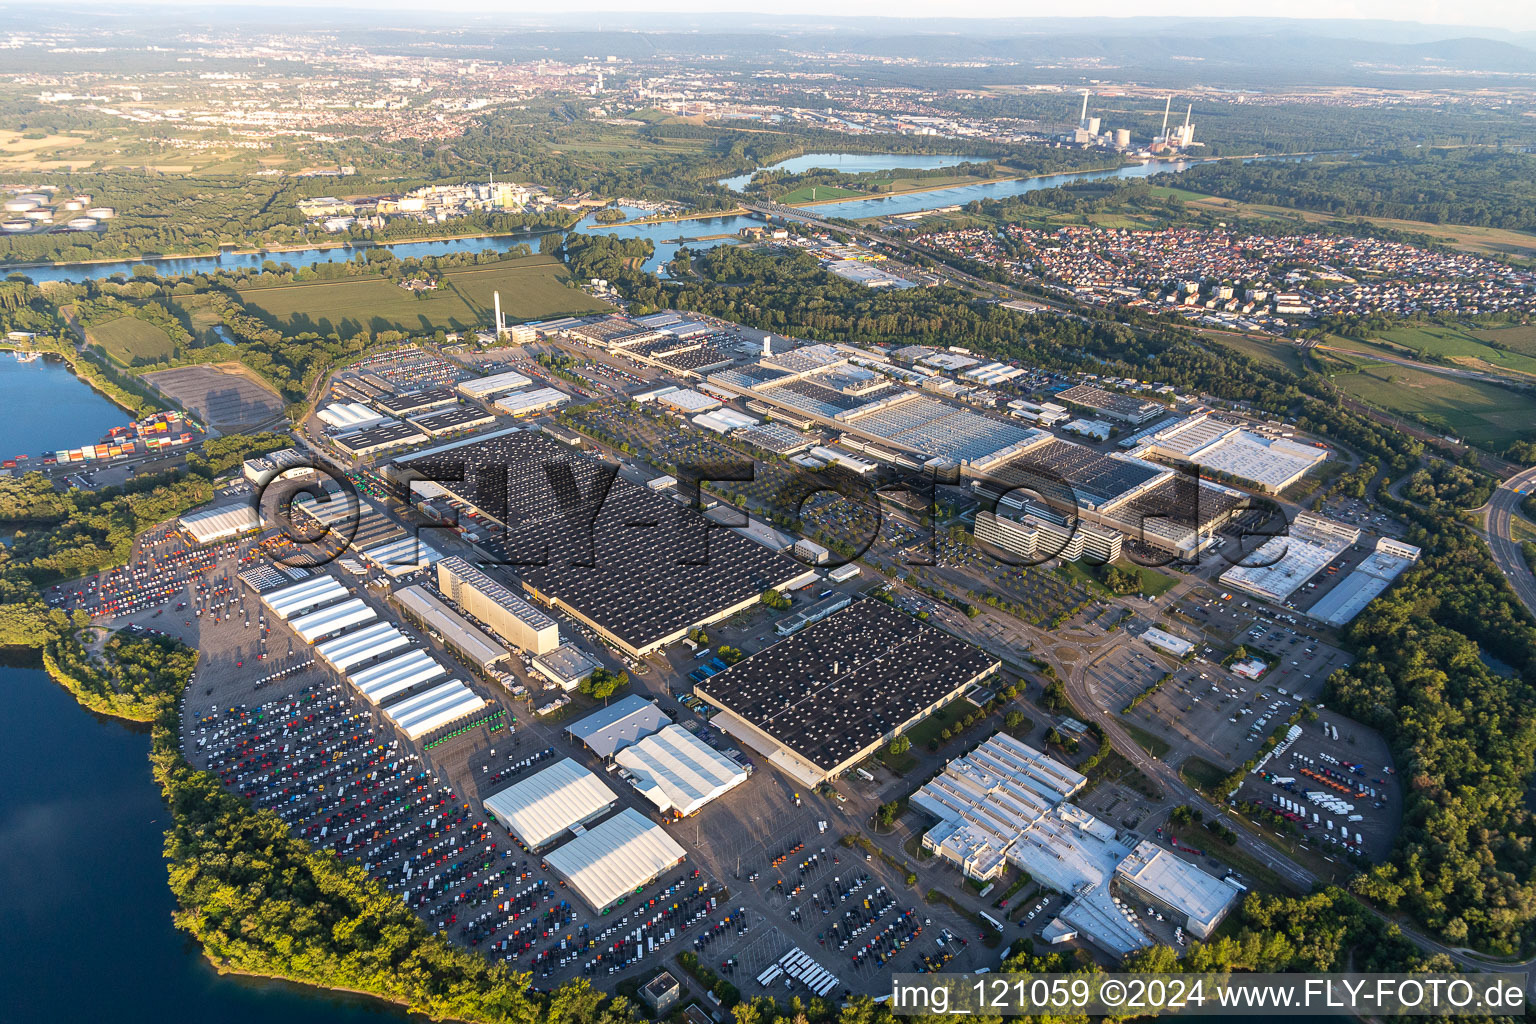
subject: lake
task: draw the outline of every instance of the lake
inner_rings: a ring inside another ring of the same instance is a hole
[[[0,418],[0,459],[8,459],[24,453],[35,459],[42,453],[97,443],[111,428],[129,423],[131,416],[74,375],[65,361],[46,357],[22,364],[10,352],[0,352],[0,406],[7,414]]]
[[[1129,165],[1109,170],[1064,173],[1037,177],[975,184],[856,200],[822,203],[802,208],[817,214],[852,219],[906,214],[964,204],[983,199],[1002,199],[1034,191],[1097,180],[1142,178],[1165,172],[1182,172],[1194,164],[1184,161],[1161,161]]]
[[[0,667],[0,829],[0,990],[6,993],[1,1019],[20,1021],[102,1021],[153,1024],[165,1021],[214,1021],[225,1024],[396,1024],[413,1018],[375,1001],[280,983],[218,976],[203,958],[194,941],[171,924],[174,905],[161,852],[168,815],[148,768],[148,730],[90,714],[40,669],[1,661]]]
[[[766,170],[799,173],[816,168],[826,168],[849,174],[873,172],[897,169],[930,170],[970,162],[984,162],[989,158],[976,156],[920,154],[813,153],[791,158],[742,174],[719,179],[717,183],[740,192],[756,174]]]

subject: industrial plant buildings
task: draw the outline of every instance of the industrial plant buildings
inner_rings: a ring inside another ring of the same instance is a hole
[[[870,598],[829,616],[695,685],[695,695],[721,709],[712,723],[760,754],[781,771],[810,787],[844,772],[885,743],[993,673],[1001,663],[977,648],[884,603]]]
[[[805,566],[646,488],[616,477],[612,466],[562,444],[540,431],[513,428],[431,448],[396,461],[393,471],[405,479],[422,475],[499,528],[480,543],[489,558],[512,569],[533,602],[568,612],[631,657],[640,657],[682,638],[689,629],[706,626],[753,605],[768,589],[785,589],[813,575]]]

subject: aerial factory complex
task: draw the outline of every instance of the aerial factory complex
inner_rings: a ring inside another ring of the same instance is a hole
[[[1474,972],[1528,991],[1536,931],[1532,733],[1536,646],[1536,53],[1522,28],[1307,21],[1287,11],[1062,25],[974,17],[863,23],[832,12],[714,15],[402,12],[383,26],[287,7],[258,26],[230,11],[192,27],[168,11],[69,20],[1,10],[0,391],[15,408],[0,456],[0,635],[24,657],[3,667],[14,875],[62,912],[24,915],[10,940],[16,1019],[107,1018],[157,997],[237,1021],[272,994],[187,968],[182,929],[218,970],[382,1000],[390,1012],[482,1024],[554,1020],[894,1024],[912,980],[1157,973],[1295,979]],[[79,813],[81,779],[110,778],[111,814]],[[124,934],[142,939],[144,971],[112,971]]]

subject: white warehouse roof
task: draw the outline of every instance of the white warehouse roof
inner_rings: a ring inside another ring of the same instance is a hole
[[[679,725],[673,724],[620,751],[615,759],[637,777],[637,789],[664,812],[670,810],[686,817],[747,779],[746,770]]]
[[[654,703],[637,694],[630,694],[622,699],[589,715],[568,727],[566,731],[574,738],[580,741],[600,757],[611,757],[619,750],[636,742],[643,737],[657,732],[670,721]]]
[[[437,705],[447,696],[464,696],[472,692],[464,682],[455,679],[444,681],[428,690],[403,699],[384,709],[386,715],[393,721],[397,721],[427,707]]]
[[[391,715],[392,720],[410,739],[415,740],[485,707],[489,702],[465,688],[465,692],[447,695],[409,711]]]
[[[566,394],[552,387],[544,387],[537,389],[511,394],[496,401],[495,406],[499,411],[514,416],[520,416],[565,403],[569,399]]]
[[[446,675],[448,671],[423,649],[415,649],[400,656],[352,674],[349,681],[372,703],[378,704],[412,687]]]
[[[599,910],[650,881],[685,858],[685,850],[658,825],[631,808],[625,808],[615,816],[546,855],[545,859],[594,910]]]
[[[349,591],[331,576],[317,576],[296,584],[262,595],[262,601],[277,617],[286,620],[295,615],[301,614],[347,596]]]
[[[181,528],[198,544],[206,544],[228,539],[260,529],[259,511],[253,504],[244,503],[187,514],[179,520]]]
[[[409,644],[411,640],[391,623],[378,621],[359,629],[318,644],[315,651],[336,670],[344,673],[351,668]]]
[[[420,569],[441,559],[441,552],[420,541],[419,536],[410,535],[362,552],[362,556],[391,576],[397,577]]]
[[[484,800],[484,807],[531,848],[540,848],[575,826],[581,825],[607,812],[617,802],[614,793],[594,774],[570,758],[566,758],[530,777],[492,795]]]
[[[468,397],[481,398],[497,394],[516,390],[532,383],[531,379],[521,373],[513,372],[506,372],[464,381],[458,384],[458,390]]]
[[[1116,869],[1116,876],[1139,893],[1187,915],[1186,926],[1197,937],[1206,939],[1238,899],[1240,891],[1171,852],[1143,840]]]
[[[291,628],[307,643],[312,644],[317,640],[352,626],[372,621],[377,618],[376,612],[359,598],[352,598],[338,604],[320,609],[290,621]]]
[[[472,694],[467,697],[461,698],[450,706],[438,708],[430,714],[415,718],[411,721],[398,723],[409,739],[415,740],[478,711],[489,703],[483,698]]]

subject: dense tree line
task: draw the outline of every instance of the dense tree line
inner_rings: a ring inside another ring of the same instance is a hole
[[[291,441],[282,434],[229,435],[210,441],[206,457],[189,453],[188,471],[139,476],[126,484],[93,491],[75,489],[59,490],[39,472],[0,478],[0,527],[10,543],[0,546],[0,645],[45,649],[90,620],[83,612],[70,615],[47,606],[42,597],[43,587],[122,565],[131,557],[134,538],[149,527],[179,516],[213,499],[212,478],[251,455],[286,446]]]
[[[1529,947],[1536,939],[1536,826],[1528,801],[1536,749],[1536,629],[1478,536],[1450,515],[1399,504],[1381,496],[1414,524],[1406,540],[1424,547],[1422,559],[1399,584],[1368,607],[1349,630],[1348,639],[1358,654],[1357,662],[1329,679],[1329,702],[1389,738],[1405,791],[1404,823],[1391,861],[1358,880],[1358,891],[1388,910],[1406,910],[1448,941],[1506,952]],[[1485,653],[1498,660],[1498,669],[1483,660]]]
[[[1475,509],[1487,502],[1496,484],[1494,479],[1474,468],[1433,459],[1428,466],[1412,473],[1405,482],[1403,494],[1415,501],[1432,508],[1455,509]]]
[[[1536,228],[1536,155],[1522,152],[1472,149],[1429,150],[1380,152],[1349,160],[1225,162],[1197,166],[1177,175],[1158,175],[1156,182],[1246,202],[1341,215],[1405,219],[1440,224],[1459,224],[1530,231]]]

